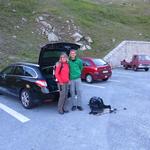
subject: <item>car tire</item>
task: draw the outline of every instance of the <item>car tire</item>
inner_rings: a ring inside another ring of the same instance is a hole
[[[101,80],[106,81],[110,78],[106,78]]]
[[[92,83],[93,82],[93,78],[92,75],[88,74],[87,74],[85,79],[87,83]]]
[[[145,68],[145,71],[148,71],[149,69],[150,68]]]
[[[128,70],[128,66],[126,64],[124,67],[125,70]]]
[[[23,89],[20,94],[20,99],[22,104],[24,108],[29,109],[33,106],[33,104],[31,100],[32,100],[31,94],[29,90],[25,89]]]
[[[136,71],[139,69],[135,66],[133,66],[133,70]]]

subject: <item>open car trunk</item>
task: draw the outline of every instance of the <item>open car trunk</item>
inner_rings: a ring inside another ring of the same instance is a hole
[[[68,43],[63,42],[59,43],[54,43],[48,44],[42,47],[41,50],[39,57],[39,61],[38,63],[42,72],[44,75],[47,81],[50,92],[53,92],[59,89],[57,89],[57,83],[56,85],[55,78],[53,72],[54,71],[54,67],[56,63],[59,59],[60,56],[62,52],[65,52],[68,56],[69,54],[71,49],[77,50],[81,47],[79,45],[72,43]]]

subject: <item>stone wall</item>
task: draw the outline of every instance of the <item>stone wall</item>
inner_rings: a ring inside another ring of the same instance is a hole
[[[122,42],[115,48],[109,53],[104,57],[104,60],[109,63],[110,63],[113,68],[115,67],[119,67],[121,66],[120,63],[121,60],[126,59],[128,61],[130,61],[132,57],[133,54],[145,54],[150,55],[150,42],[140,41],[124,41]]]

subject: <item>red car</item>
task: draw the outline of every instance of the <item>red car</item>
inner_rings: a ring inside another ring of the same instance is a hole
[[[91,83],[95,80],[100,80],[98,79],[105,81],[106,81],[111,77],[112,73],[111,66],[103,60],[101,59],[86,57],[82,57],[81,59],[83,62],[83,66],[84,66],[81,77],[82,80],[86,80],[86,82]]]

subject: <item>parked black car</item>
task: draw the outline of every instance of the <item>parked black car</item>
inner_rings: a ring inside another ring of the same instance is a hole
[[[73,49],[77,50],[80,46],[76,44],[72,43],[67,43],[61,42],[63,43],[56,43],[48,44],[41,48],[41,50],[38,64],[30,63],[20,62],[13,64],[12,64],[4,69],[0,72],[0,93],[3,94],[7,93],[8,94],[19,97],[23,106],[26,108],[31,108],[33,105],[41,103],[48,100],[53,100],[58,99],[59,95],[59,93],[53,72],[54,66],[58,60],[60,55],[63,52],[67,52],[65,53],[69,54],[70,50]]]

